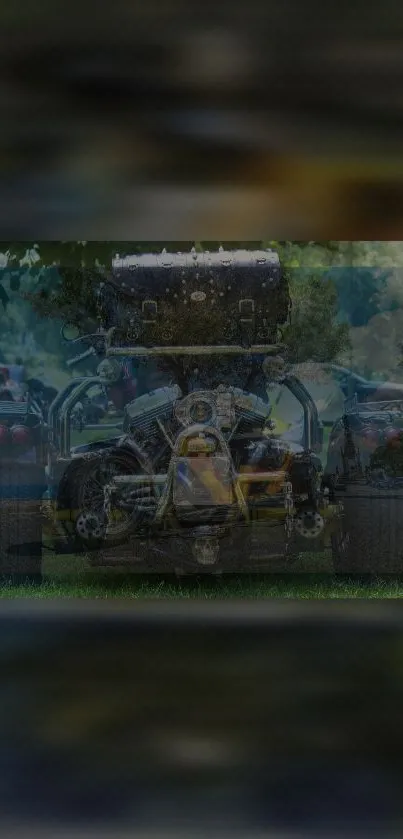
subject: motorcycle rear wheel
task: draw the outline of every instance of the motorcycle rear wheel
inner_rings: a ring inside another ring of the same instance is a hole
[[[134,454],[121,449],[112,449],[107,452],[93,452],[70,464],[59,487],[57,510],[69,515],[63,523],[66,534],[75,544],[78,552],[85,552],[92,564],[108,564],[108,559],[113,561],[114,566],[119,552],[126,554],[129,549],[130,539],[141,519],[140,515],[119,510],[120,518],[115,526],[110,526],[102,537],[88,538],[77,534],[76,524],[80,515],[93,513],[100,518],[103,516],[104,488],[113,475],[134,475],[143,470]]]

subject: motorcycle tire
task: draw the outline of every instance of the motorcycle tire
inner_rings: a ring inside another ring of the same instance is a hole
[[[139,472],[140,466],[136,457],[125,450],[114,448],[106,452],[91,452],[86,454],[81,458],[72,462],[66,470],[59,487],[57,509],[59,513],[63,511],[64,515],[63,525],[67,538],[71,540],[77,552],[85,553],[91,565],[116,565],[120,558],[125,566],[130,559],[131,551],[131,537],[135,530],[137,522],[136,516],[129,518],[118,533],[111,533],[103,537],[86,539],[76,533],[76,521],[85,504],[84,489],[92,479],[96,480],[97,470],[104,464],[117,466],[125,474],[135,474]]]

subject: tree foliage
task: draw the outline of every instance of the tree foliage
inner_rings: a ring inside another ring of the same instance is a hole
[[[330,274],[337,292],[339,312],[353,327],[365,326],[372,318],[384,309],[384,301],[388,278],[388,274],[386,270],[381,271],[370,267],[365,268],[349,267],[350,268],[333,269]]]
[[[290,274],[291,295],[293,300],[293,311],[291,323],[285,330],[284,335],[291,363],[300,363],[305,361],[328,362],[337,358],[341,352],[346,350],[349,346],[349,328],[347,323],[338,323],[338,305],[337,292],[332,281],[323,277],[318,273],[310,273],[306,276],[303,271]]]

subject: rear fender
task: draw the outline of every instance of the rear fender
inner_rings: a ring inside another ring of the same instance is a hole
[[[91,452],[97,452],[116,447],[121,437],[114,437],[106,440],[100,441],[94,441],[76,446],[72,447],[71,452],[72,458],[76,459],[85,455]]]

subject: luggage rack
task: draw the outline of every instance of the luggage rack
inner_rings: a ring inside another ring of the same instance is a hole
[[[188,355],[195,356],[227,355],[231,356],[252,355],[274,355],[284,349],[284,345],[265,344],[263,345],[252,345],[248,346],[236,345],[206,345],[176,346],[163,346],[143,347],[139,346],[119,347],[108,347],[106,350],[106,357],[145,357],[168,356],[184,356]]]

